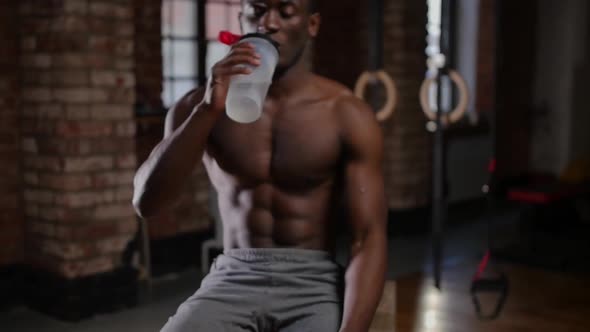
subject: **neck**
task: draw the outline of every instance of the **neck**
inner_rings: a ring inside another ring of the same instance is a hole
[[[298,90],[304,86],[307,79],[311,73],[311,67],[309,61],[307,61],[307,51],[304,51],[304,54],[299,58],[295,64],[287,68],[282,72],[279,71],[279,75],[274,80],[269,89],[269,97],[280,97],[291,94],[293,92]]]

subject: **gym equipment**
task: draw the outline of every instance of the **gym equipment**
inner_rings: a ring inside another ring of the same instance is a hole
[[[368,3],[368,14],[369,12],[368,22],[374,22],[369,29],[368,47],[369,51],[368,62],[368,69],[360,75],[355,85],[354,92],[357,97],[364,99],[366,90],[369,83],[374,83],[378,82],[384,85],[386,96],[386,102],[376,113],[377,120],[381,122],[386,120],[391,117],[394,112],[397,101],[397,91],[394,81],[388,73],[383,70],[383,0],[370,0]]]
[[[427,129],[434,134],[432,181],[433,185],[432,214],[432,244],[433,264],[435,287],[440,290],[441,286],[443,237],[443,229],[446,217],[446,200],[444,186],[446,175],[445,165],[444,130],[449,125],[461,119],[464,114],[469,101],[468,89],[464,81],[457,72],[449,68],[446,59],[450,49],[450,32],[451,4],[449,0],[441,0],[441,10],[439,50],[439,54],[431,54],[428,63],[436,68],[436,75],[425,79],[420,90],[420,101],[423,111],[430,121],[427,125]],[[458,86],[461,94],[459,104],[453,112],[447,114],[444,110],[444,106],[442,102],[443,82],[443,76],[449,76]],[[436,112],[431,111],[428,100],[428,91],[430,86],[436,80],[437,86]]]
[[[509,293],[509,280],[505,274],[492,262],[492,252],[493,248],[491,234],[491,227],[489,218],[486,218],[487,226],[487,249],[472,280],[470,288],[470,294],[475,308],[476,314],[480,320],[492,320],[498,318],[503,308]],[[482,191],[486,197],[488,211],[492,211],[495,203],[496,181],[496,160],[492,159],[488,168],[489,175],[487,184],[482,187]],[[484,313],[479,296],[481,293],[496,293],[499,297],[493,310],[489,313]],[[494,269],[490,272],[484,276],[484,272]]]

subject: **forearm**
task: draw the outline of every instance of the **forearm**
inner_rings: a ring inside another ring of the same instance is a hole
[[[382,295],[385,279],[387,260],[387,251],[386,236],[384,232],[376,231],[369,232],[363,242],[359,244],[358,248],[353,248],[353,255],[346,272],[345,280],[346,284],[345,291],[343,316],[340,332],[364,332],[368,331],[373,317]]]
[[[172,132],[169,136],[162,140],[138,170],[134,180],[134,194],[133,203],[138,213],[143,217],[148,217],[159,213],[171,206],[181,192],[183,185],[191,174],[197,163],[201,160],[206,147],[208,137],[217,119],[216,115],[201,104],[195,108],[181,125]]]

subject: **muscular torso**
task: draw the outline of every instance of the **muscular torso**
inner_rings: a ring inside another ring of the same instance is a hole
[[[341,184],[344,150],[337,118],[337,110],[334,105],[337,98],[350,92],[335,83],[314,76],[304,88],[286,98],[279,99],[267,98],[262,117],[256,122],[249,124],[239,124],[224,116],[216,125],[210,135],[204,161],[210,178],[217,192],[220,211],[224,226],[224,247],[229,248],[270,247],[293,247],[328,250],[332,247],[331,241],[334,226],[339,222],[336,217],[338,201],[342,192]]]

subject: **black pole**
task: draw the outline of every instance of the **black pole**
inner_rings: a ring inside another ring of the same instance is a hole
[[[197,48],[198,46],[197,64],[198,86],[204,86],[207,80],[206,75],[206,61],[207,49],[206,26],[206,17],[205,13],[206,9],[206,0],[196,1],[197,7]]]
[[[368,0],[368,25],[370,25],[368,43],[368,70],[374,71],[382,68],[383,64],[383,0]]]
[[[433,201],[432,214],[433,250],[434,277],[435,287],[440,290],[441,288],[442,271],[444,227],[446,220],[446,199],[445,195],[446,169],[444,154],[445,153],[444,130],[442,121],[443,111],[443,81],[442,77],[448,73],[448,59],[446,59],[444,67],[439,69],[437,80],[437,100],[436,125],[434,135],[433,158]],[[440,52],[444,57],[448,56],[450,48],[450,33],[451,5],[450,0],[441,0],[441,31],[439,43]]]

